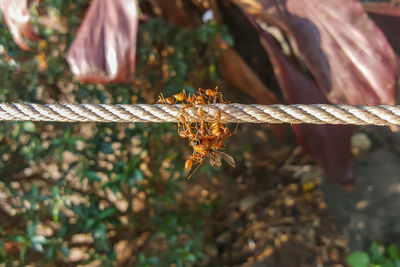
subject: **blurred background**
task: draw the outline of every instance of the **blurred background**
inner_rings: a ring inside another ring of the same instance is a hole
[[[400,151],[400,133],[397,127],[305,125],[240,124],[236,134],[226,140],[226,152],[234,157],[237,167],[212,167],[207,160],[188,181],[183,165],[193,152],[186,140],[179,137],[174,123],[80,123],[0,122],[0,260],[3,266],[298,266],[400,266]],[[15,1],[0,0],[2,19],[0,26],[0,101],[29,103],[154,104],[162,92],[166,97],[184,90],[194,93],[198,88],[219,88],[230,102],[268,104],[317,103],[378,105],[396,103],[398,81],[400,9],[398,1],[362,2],[355,0],[288,0],[284,1],[230,0],[88,0],[66,1],[55,0]]]

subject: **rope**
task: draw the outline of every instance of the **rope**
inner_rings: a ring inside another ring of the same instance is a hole
[[[390,106],[386,105],[374,106],[359,106],[319,104],[307,105],[298,104],[294,105],[262,105],[252,104],[248,105],[232,103],[234,104],[227,104],[201,105],[205,112],[205,120],[210,121],[215,120],[215,114],[219,108],[222,114],[221,120],[234,123],[284,123],[299,124],[303,123],[316,124],[343,124],[366,125],[400,125],[400,106]],[[47,121],[70,122],[176,122],[180,111],[180,105],[156,104],[152,105],[140,104],[131,105],[83,104],[14,104],[0,103],[0,121]],[[198,121],[202,118],[198,116],[195,108],[186,108],[187,118],[191,121]]]

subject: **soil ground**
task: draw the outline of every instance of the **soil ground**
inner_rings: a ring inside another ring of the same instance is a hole
[[[205,230],[208,237],[215,240],[217,247],[213,254],[212,263],[226,266],[346,266],[345,257],[351,251],[368,248],[371,242],[376,241],[398,243],[400,239],[400,225],[397,221],[400,216],[398,205],[400,198],[400,159],[396,150],[397,134],[383,128],[366,128],[363,135],[371,140],[372,146],[365,151],[358,152],[355,161],[357,177],[355,187],[351,190],[339,187],[326,180],[321,169],[295,144],[283,144],[274,139],[273,135],[266,135],[266,125],[242,126],[235,138],[241,139],[245,138],[250,145],[248,152],[244,152],[237,169],[230,171],[231,179],[211,182],[205,177],[202,190],[218,195],[220,202]],[[238,151],[235,140],[231,140],[231,151]],[[289,129],[283,128],[284,133]]]
[[[231,151],[246,151],[241,155],[234,155],[239,166],[235,169],[225,169],[229,172],[224,176],[233,177],[220,180],[222,175],[215,179],[200,175],[195,179],[201,179],[189,191],[207,192],[218,196],[219,203],[205,228],[206,237],[213,239],[217,246],[213,252],[211,262],[216,265],[229,266],[344,266],[344,260],[347,253],[347,239],[336,223],[323,198],[322,187],[323,176],[320,167],[316,166],[312,159],[302,153],[301,148],[297,146],[294,140],[292,144],[282,144],[271,134],[264,134],[269,132],[266,125],[241,125],[238,134],[233,136],[229,146]],[[289,128],[283,127],[281,131],[291,134]],[[242,147],[248,144],[248,152]]]

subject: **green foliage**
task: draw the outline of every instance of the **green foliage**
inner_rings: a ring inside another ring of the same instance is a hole
[[[387,247],[385,247],[376,242],[372,243],[372,244],[368,253],[363,251],[356,251],[350,254],[346,259],[347,263],[352,267],[400,267],[400,251],[398,247],[393,244]]]
[[[368,253],[361,251],[355,251],[347,257],[347,263],[353,267],[368,267],[370,262],[370,258],[368,254]]]
[[[218,33],[220,34],[228,44],[233,44],[233,39],[228,33],[227,28],[212,22],[202,25],[196,29],[182,29],[171,25],[161,19],[155,19],[142,26],[138,35],[139,43],[143,44],[137,51],[141,56],[142,61],[139,67],[147,66],[149,62],[160,62],[168,69],[162,74],[151,74],[157,75],[157,79],[164,82],[167,95],[176,93],[184,88],[193,92],[193,86],[188,82],[197,80],[208,81],[215,80],[218,75],[216,71],[216,64],[217,56],[223,52],[216,47],[212,42]],[[153,34],[145,34],[149,32]]]
[[[60,123],[7,122],[0,129],[0,188],[5,195],[11,222],[4,222],[0,234],[0,261],[10,264],[25,264],[44,261],[53,264],[67,262],[72,249],[79,247],[85,256],[76,263],[87,263],[99,259],[104,266],[113,265],[117,258],[115,247],[122,239],[134,244],[139,238],[144,240],[132,253],[132,259],[136,265],[149,266],[174,263],[180,267],[206,260],[202,217],[212,212],[212,203],[201,203],[191,206],[176,196],[184,196],[182,185],[188,182],[183,176],[183,152],[179,149],[183,142],[177,137],[175,126],[170,124]],[[215,68],[217,55],[221,52],[212,41],[218,33],[229,42],[232,42],[225,28],[211,23],[192,30],[175,27],[160,19],[153,19],[139,28],[137,70],[131,83],[105,86],[79,83],[73,80],[65,59],[66,49],[72,40],[81,20],[79,16],[88,5],[89,0],[71,1],[45,0],[30,9],[37,29],[46,42],[44,46],[35,44],[31,52],[22,52],[14,43],[5,25],[0,25],[0,42],[4,51],[12,60],[0,59],[0,102],[32,102],[121,103],[146,102],[148,95],[158,95],[148,88],[167,88],[168,93],[185,88],[194,88],[198,80],[214,82],[218,75]],[[65,33],[39,25],[39,14],[64,17],[69,31]],[[40,65],[39,54],[45,55],[46,68]],[[75,240],[79,235],[85,237],[85,241],[81,244]]]

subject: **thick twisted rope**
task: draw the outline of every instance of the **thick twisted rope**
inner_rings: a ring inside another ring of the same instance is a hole
[[[314,124],[343,124],[366,125],[400,125],[400,106],[359,106],[318,104],[308,105],[276,105],[238,104],[227,104],[201,105],[205,112],[205,120],[210,121],[215,121],[217,110],[221,110],[223,121],[238,123],[282,123],[299,124],[303,123]],[[47,121],[70,122],[176,122],[180,111],[180,105],[153,104],[155,105],[137,104],[133,105],[81,104],[14,104],[0,103],[0,121]],[[192,122],[201,120],[195,108],[187,108],[185,117]]]

